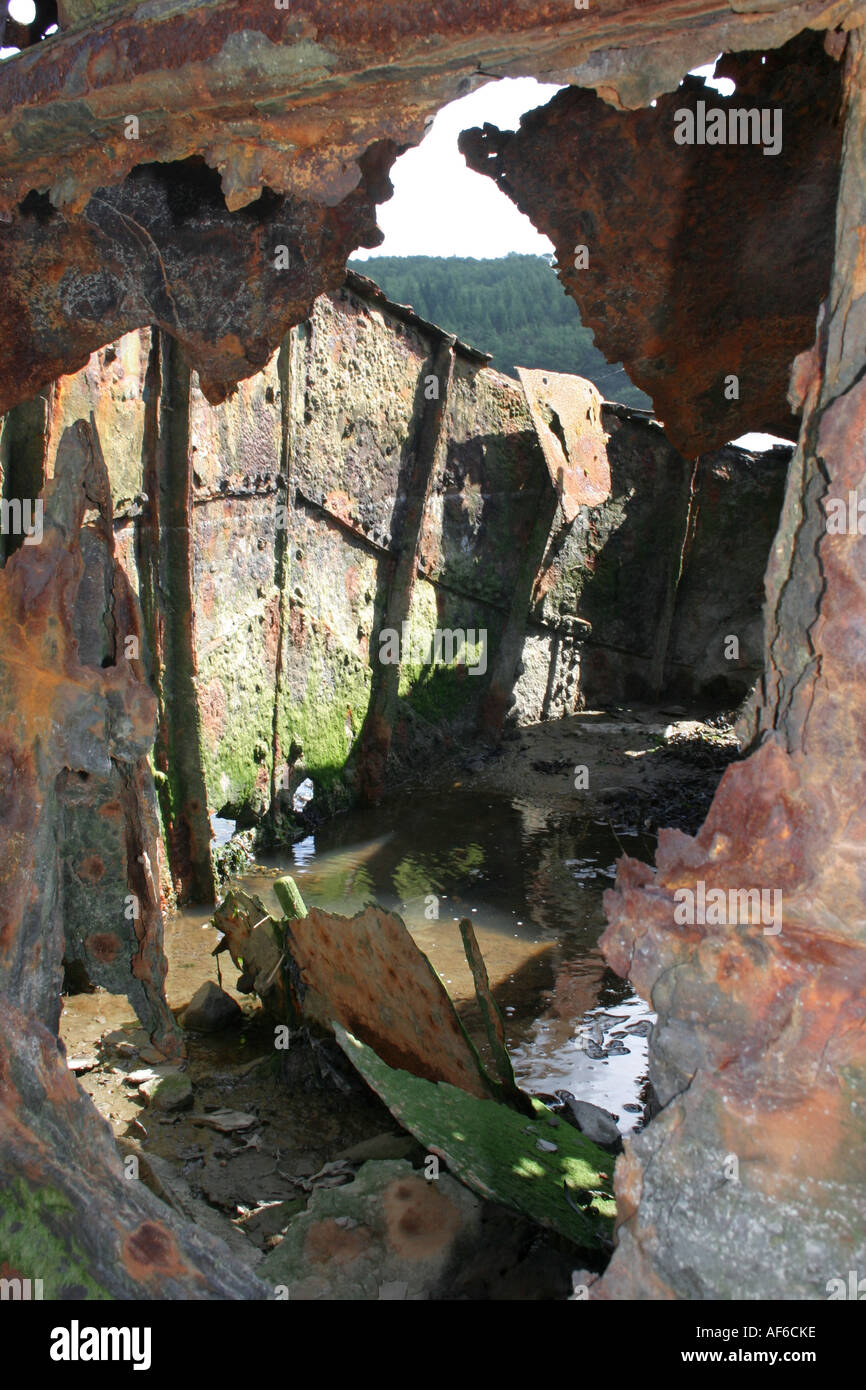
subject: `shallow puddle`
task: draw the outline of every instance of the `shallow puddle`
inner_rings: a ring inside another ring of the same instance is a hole
[[[354,812],[335,819],[282,854],[265,857],[239,880],[247,890],[260,894],[269,910],[278,911],[271,884],[281,874],[292,873],[308,905],[350,915],[372,901],[399,913],[457,1001],[471,1034],[480,1038],[482,1030],[457,925],[462,916],[472,919],[496,997],[506,1017],[507,1039],[518,1081],[531,1091],[551,1093],[561,1087],[616,1112],[624,1133],[640,1121],[638,1098],[645,1082],[649,1011],[633,990],[606,967],[597,944],[605,924],[601,895],[614,882],[614,862],[622,852],[649,860],[656,844],[653,837],[558,811],[546,812],[535,803],[455,787],[434,797],[396,797],[373,811]]]
[[[505,1016],[507,1041],[519,1083],[530,1091],[549,1094],[563,1088],[617,1113],[623,1133],[641,1122],[640,1096],[646,1082],[648,1025],[653,1016],[628,985],[607,968],[597,945],[605,924],[601,895],[614,882],[614,863],[622,852],[650,860],[656,841],[626,828],[476,788],[457,787],[429,796],[396,796],[378,808],[341,815],[282,853],[263,857],[233,883],[260,895],[269,909],[281,916],[272,888],[275,878],[292,873],[307,903],[350,916],[372,901],[400,914],[457,1003],[470,1034],[483,1047],[484,1033],[458,929],[459,918],[470,917],[486,962],[493,990]],[[217,978],[213,950],[219,939],[206,908],[188,908],[170,918],[166,925],[167,997],[172,1009],[183,1008],[202,982]],[[127,999],[100,991],[65,998],[62,1031],[70,1053],[80,1052],[101,1033],[136,1028],[137,1021]],[[229,1064],[260,1050],[267,1042],[252,1030],[245,1052],[235,1032],[208,1037],[212,1064]],[[220,956],[223,986],[250,1012],[255,1000],[236,993],[236,972],[227,953]]]

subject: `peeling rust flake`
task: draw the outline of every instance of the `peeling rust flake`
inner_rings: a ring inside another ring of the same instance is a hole
[[[610,466],[606,450],[607,437],[602,426],[601,413],[602,399],[599,392],[589,381],[570,375],[546,371],[517,368],[539,439],[547,467],[567,522],[573,521],[582,506],[594,507],[607,500],[611,489]]]

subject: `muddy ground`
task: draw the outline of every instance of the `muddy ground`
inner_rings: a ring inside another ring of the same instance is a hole
[[[615,828],[654,831],[666,825],[695,834],[705,817],[722,774],[738,752],[733,726],[734,713],[687,714],[683,707],[631,705],[582,712],[572,717],[511,731],[497,748],[454,757],[450,766],[457,778],[469,778],[473,784],[528,799],[548,807],[557,804],[610,818]],[[578,769],[585,769],[586,777],[578,776]]]
[[[285,1053],[275,1053],[273,1027],[263,1019],[257,999],[236,992],[237,972],[223,953],[221,983],[243,1010],[237,1026],[216,1034],[187,1033],[188,1057],[181,1069],[192,1084],[192,1107],[167,1114],[152,1108],[140,1086],[142,1076],[173,1069],[149,1045],[126,1000],[97,991],[65,997],[60,1033],[80,1082],[113,1129],[123,1156],[137,1161],[139,1177],[180,1212],[223,1237],[237,1254],[255,1266],[276,1243],[316,1186],[349,1182],[364,1158],[407,1158],[420,1167],[425,1155],[352,1071],[332,1043],[302,1044]],[[579,806],[611,824],[614,831],[653,831],[662,824],[694,832],[702,822],[722,772],[738,751],[731,728],[724,716],[688,717],[679,708],[632,706],[584,713],[568,719],[513,731],[497,750],[455,750],[439,767],[436,783],[424,777],[424,795],[435,796],[437,787],[460,785],[517,796],[542,808]],[[581,1255],[490,1203],[484,1245],[446,1296],[473,1298],[553,1298],[569,1296],[569,1269],[582,1263]],[[167,925],[168,1000],[178,1017],[202,981],[217,980],[216,935],[204,910],[191,922],[191,913]]]

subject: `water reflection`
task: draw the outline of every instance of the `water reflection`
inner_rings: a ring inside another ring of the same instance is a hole
[[[614,861],[624,849],[635,857],[651,859],[654,841],[595,820],[549,812],[531,802],[478,794],[464,787],[434,797],[394,799],[371,812],[353,812],[326,825],[282,854],[263,859],[242,881],[276,911],[270,884],[281,873],[292,872],[308,904],[351,915],[373,901],[400,914],[458,1002],[469,1031],[480,1039],[483,1031],[457,925],[461,916],[471,916],[498,1001],[506,1016],[507,1038],[519,1082],[534,1091],[551,1092],[563,1088],[615,1111],[625,1132],[638,1120],[637,1098],[646,1077],[647,1023],[652,1016],[626,983],[607,970],[597,944],[604,925],[602,894],[614,879]],[[378,835],[370,839],[371,816]]]

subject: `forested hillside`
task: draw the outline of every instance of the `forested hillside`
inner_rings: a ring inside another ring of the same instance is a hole
[[[375,280],[392,300],[413,306],[419,315],[454,333],[471,345],[493,354],[493,367],[514,376],[516,364],[578,374],[592,380],[605,398],[637,406],[650,407],[649,399],[630,383],[622,366],[608,364],[594,345],[591,330],[582,325],[577,305],[563,290],[546,256],[512,254],[504,258],[483,260],[452,257],[374,257],[364,261],[349,261],[350,267]]]

